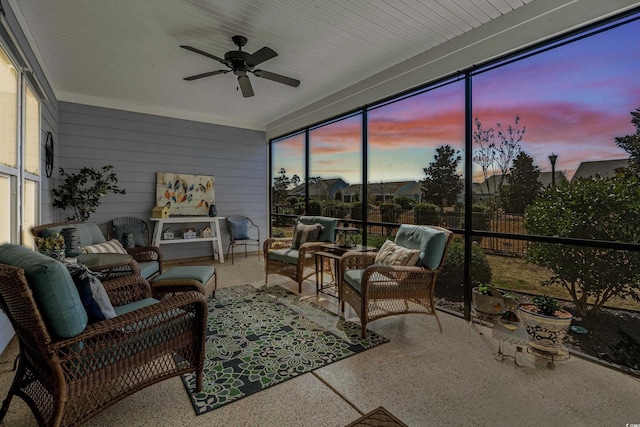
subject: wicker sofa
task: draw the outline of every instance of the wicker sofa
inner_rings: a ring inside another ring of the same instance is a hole
[[[185,373],[196,372],[198,390],[202,389],[207,306],[204,296],[196,292],[184,292],[159,301],[152,298],[149,284],[140,276],[123,276],[103,284],[117,316],[88,324],[88,316],[69,272],[63,263],[18,245],[0,245],[0,304],[12,323],[20,346],[18,367],[11,387],[0,411],[0,424],[6,414],[13,396],[19,396],[27,403],[40,426],[68,426],[81,424],[112,404],[141,389],[168,378]]]
[[[136,262],[127,268],[122,268],[119,275],[134,274],[138,274],[148,280],[151,280],[163,272],[162,255],[159,248],[151,246],[127,248],[126,250]],[[97,224],[88,222],[60,222],[40,225],[32,228],[32,234],[37,237],[48,237],[55,233],[59,233],[64,228],[69,227],[73,227],[78,229],[81,246],[86,246],[98,244],[107,242],[104,236]],[[118,272],[112,272],[111,277],[118,274]]]

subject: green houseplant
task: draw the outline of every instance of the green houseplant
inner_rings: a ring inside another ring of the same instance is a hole
[[[119,188],[117,184],[118,180],[115,173],[110,171],[114,168],[111,164],[97,170],[93,168],[84,167],[75,174],[69,174],[65,172],[63,168],[60,168],[60,176],[65,178],[63,183],[56,189],[52,189],[53,197],[53,206],[62,209],[71,209],[73,214],[66,219],[69,221],[87,221],[92,213],[96,211],[97,207],[101,204],[101,198],[110,193],[119,194],[125,194],[125,190]]]
[[[552,354],[558,354],[562,349],[562,344],[573,317],[571,313],[561,308],[560,303],[555,299],[546,295],[540,295],[532,298],[532,303],[521,303],[518,308],[520,318],[526,329],[529,336],[529,346],[533,349]]]

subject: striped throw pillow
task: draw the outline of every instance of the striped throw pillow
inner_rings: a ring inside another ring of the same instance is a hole
[[[415,266],[418,261],[420,255],[420,251],[405,248],[396,244],[390,240],[386,240],[376,255],[374,263],[378,265],[401,266]]]
[[[318,223],[317,224],[307,225],[301,223],[297,223],[294,233],[293,237],[293,241],[291,247],[293,249],[299,249],[302,244],[307,242],[311,242],[318,241],[318,238],[321,232],[324,228],[324,226]]]
[[[107,242],[106,242],[82,247],[82,253],[116,253],[127,254],[127,252],[122,245],[117,239],[113,239]]]

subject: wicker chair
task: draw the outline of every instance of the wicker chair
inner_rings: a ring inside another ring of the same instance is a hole
[[[140,245],[132,248],[126,248],[127,252],[140,264],[141,273],[144,278],[150,281],[152,280],[163,272],[162,255],[159,248],[151,245],[150,231],[148,225],[144,220],[133,217],[121,217],[112,219],[107,225],[107,239],[119,239],[118,228],[134,227],[139,226],[141,231],[143,240]]]
[[[333,243],[335,239],[335,231],[338,221],[337,219],[317,216],[302,216],[297,220],[301,223],[309,225],[317,223],[323,224],[324,228],[318,237],[318,241],[303,243],[299,249],[292,249],[293,238],[271,238],[264,241],[263,250],[265,261],[265,286],[267,286],[269,274],[277,274],[286,276],[296,281],[299,285],[299,293],[301,293],[302,283],[305,279],[315,274],[315,261],[314,252],[321,250],[322,245],[329,243]]]
[[[226,218],[226,224],[229,235],[229,245],[226,256],[228,257],[230,251],[232,263],[234,262],[234,248],[237,246],[244,246],[245,257],[247,257],[247,246],[256,246],[260,253],[260,229],[250,218],[238,215],[231,215]]]
[[[0,263],[0,304],[12,323],[19,341],[19,363],[13,382],[0,411],[0,424],[7,412],[13,396],[21,397],[30,408],[40,426],[68,426],[81,424],[116,402],[150,385],[184,373],[196,372],[198,390],[203,386],[204,343],[207,314],[207,306],[203,296],[195,292],[186,292],[156,303],[149,303],[151,294],[148,283],[140,276],[124,276],[104,284],[114,306],[123,306],[129,303],[141,304],[142,308],[123,313],[113,318],[90,324],[79,334],[71,338],[56,338],[45,324],[23,269]]]
[[[434,302],[434,290],[437,274],[443,265],[452,234],[449,230],[440,227],[401,225],[396,236],[396,244],[407,248],[420,250],[420,258],[415,266],[376,265],[374,261],[376,257],[376,253],[363,253],[349,252],[342,256],[340,262],[340,272],[341,282],[340,291],[341,309],[343,313],[345,302],[355,310],[362,323],[362,338],[366,337],[366,326],[371,321],[393,315],[411,313],[420,313],[434,316],[441,333],[442,329]]]

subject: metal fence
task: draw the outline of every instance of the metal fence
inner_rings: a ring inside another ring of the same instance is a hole
[[[401,224],[413,224],[436,225],[451,229],[464,229],[464,212],[450,212],[440,213],[419,211],[412,209],[399,209],[376,206],[371,206],[368,210],[367,217],[369,225],[367,231],[368,236],[393,239],[397,228]],[[509,214],[494,214],[482,212],[473,212],[473,229],[511,234],[525,235],[523,215]],[[526,241],[505,238],[485,237],[478,237],[477,241],[486,253],[523,257],[526,252]],[[290,207],[276,206],[272,214],[272,235],[291,236],[296,219],[301,213]],[[331,206],[307,214],[310,215],[319,215],[343,219],[352,226],[361,227],[361,221],[352,220],[348,209]]]

